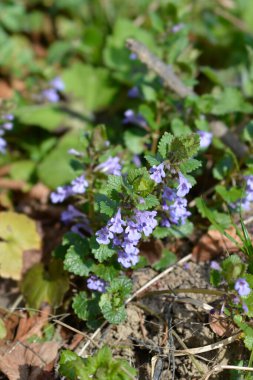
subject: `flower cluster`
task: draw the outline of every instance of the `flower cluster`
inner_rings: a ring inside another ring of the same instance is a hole
[[[42,91],[42,96],[44,100],[46,100],[51,103],[55,103],[59,102],[60,99],[59,92],[64,91],[65,87],[64,83],[60,77],[56,77],[51,81],[49,82],[50,86],[50,87]]]
[[[3,122],[0,126],[0,153],[5,154],[6,152],[7,143],[5,139],[3,137],[6,131],[12,130],[14,117],[12,114],[4,114],[2,117]]]
[[[84,175],[81,175],[73,180],[70,185],[63,186],[59,186],[54,193],[53,191],[50,196],[52,203],[60,203],[67,199],[69,197],[73,195],[82,194],[84,194],[88,185],[88,183]]]
[[[162,202],[162,207],[164,214],[161,221],[161,225],[164,227],[170,227],[171,223],[176,224],[184,224],[188,216],[192,215],[187,209],[187,200],[183,197],[188,194],[192,186],[185,176],[180,172],[178,174],[178,185],[177,189],[172,189],[166,186],[163,187]],[[158,184],[163,183],[165,176],[166,178],[165,168],[165,164],[161,163],[160,165],[154,166],[150,169],[150,178]]]
[[[67,209],[67,210],[63,211],[61,215],[61,221],[66,224],[71,224],[76,223],[71,227],[71,231],[80,235],[80,236],[84,236],[82,232],[82,231],[87,232],[90,234],[92,233],[92,230],[89,223],[87,216],[83,213],[70,204]]]
[[[121,166],[119,157],[109,157],[107,160],[97,166],[96,165],[95,171],[98,171],[102,173],[115,175],[120,177],[121,173],[122,166]]]
[[[106,281],[103,280],[99,278],[95,275],[93,275],[89,277],[87,281],[87,286],[90,290],[94,290],[103,293],[106,291],[106,287],[107,285]]]
[[[133,217],[123,220],[121,216],[121,209],[119,208],[115,216],[110,219],[105,227],[96,232],[96,239],[99,244],[106,244],[112,243],[115,248],[116,246],[118,253],[118,262],[122,264],[123,267],[128,268],[137,263],[139,250],[137,246],[143,234],[148,238],[158,224],[156,219],[157,211],[144,211],[134,210]]]

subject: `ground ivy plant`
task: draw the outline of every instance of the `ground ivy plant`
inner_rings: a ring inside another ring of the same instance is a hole
[[[61,247],[54,252],[55,257],[63,260],[64,269],[75,275],[84,278],[83,290],[75,295],[72,306],[78,317],[86,321],[89,327],[94,328],[99,325],[104,318],[111,323],[118,324],[126,319],[125,302],[132,290],[132,285],[129,275],[143,261],[140,255],[140,248],[143,241],[156,238],[163,238],[173,235],[173,231],[186,228],[190,214],[185,197],[196,182],[190,173],[202,164],[194,158],[199,148],[199,135],[191,133],[183,136],[175,136],[167,132],[160,139],[156,153],[146,153],[145,160],[125,167],[119,155],[111,156],[112,150],[106,136],[106,132],[104,126],[99,126],[91,133],[86,135],[84,141],[84,151],[69,151],[74,157],[71,164],[78,174],[69,185],[58,187],[51,195],[51,201],[56,204],[61,203],[67,199],[71,202],[68,207],[62,214],[61,218],[63,222],[70,225],[70,231],[64,237]]]

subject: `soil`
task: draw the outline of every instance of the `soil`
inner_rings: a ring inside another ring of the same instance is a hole
[[[138,380],[168,380],[173,379],[188,380],[203,379],[213,367],[219,364],[234,364],[247,356],[242,343],[238,340],[231,344],[223,347],[193,356],[188,354],[177,356],[177,350],[181,350],[211,345],[226,339],[226,332],[222,337],[215,333],[211,327],[210,320],[211,312],[190,303],[189,298],[206,303],[213,307],[218,316],[223,302],[215,296],[196,294],[187,294],[181,293],[176,296],[164,295],[150,294],[154,291],[165,289],[195,288],[204,289],[211,289],[209,281],[209,263],[200,263],[190,262],[181,266],[176,265],[174,270],[148,289],[144,296],[127,306],[128,320],[120,326],[110,326],[104,329],[96,341],[100,346],[107,344],[112,348],[115,357],[126,358],[139,372]],[[153,269],[144,269],[136,272],[133,277],[135,291],[143,285],[157,274]],[[224,371],[219,373],[215,373],[210,379],[232,379],[232,371]],[[92,354],[94,347],[90,344],[85,354]],[[235,332],[232,325],[232,329],[224,329],[228,332],[227,336],[231,336]],[[218,322],[218,332],[220,326]]]

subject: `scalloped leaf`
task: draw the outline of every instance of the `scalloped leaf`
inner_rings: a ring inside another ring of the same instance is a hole
[[[6,278],[11,278],[15,280],[20,280],[21,278],[23,266],[23,255],[25,251],[32,250],[41,250],[41,238],[37,230],[35,221],[24,215],[13,212],[1,212],[0,215],[0,276]]]

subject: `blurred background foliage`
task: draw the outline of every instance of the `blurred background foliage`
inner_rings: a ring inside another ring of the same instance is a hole
[[[0,94],[3,112],[12,112],[15,116],[14,130],[7,133],[9,147],[7,155],[0,155],[0,166],[11,165],[8,176],[13,179],[27,181],[28,187],[40,181],[52,189],[69,181],[75,175],[68,165],[70,148],[82,149],[82,137],[84,132],[89,130],[99,123],[105,123],[110,141],[127,147],[133,155],[143,153],[150,142],[150,134],[137,125],[123,124],[122,120],[127,109],[141,110],[146,117],[163,105],[163,114],[158,118],[161,130],[180,131],[180,126],[175,119],[180,117],[183,124],[193,129],[201,124],[201,114],[218,115],[230,126],[247,124],[247,117],[242,114],[252,112],[253,82],[253,3],[246,0],[159,0],[130,0],[126,2],[119,0],[2,0],[0,6]],[[190,103],[192,115],[181,111],[175,96],[162,88],[160,80],[137,60],[133,60],[124,42],[129,36],[143,42],[155,54],[174,67],[175,71],[188,86],[193,86],[199,97],[197,101]],[[59,93],[60,101],[52,104],[41,97],[41,92],[48,88],[50,81],[59,75],[66,87]],[[134,99],[128,96],[128,91],[137,85],[141,95]],[[142,104],[148,105],[148,111]],[[221,147],[217,141],[216,148]]]

